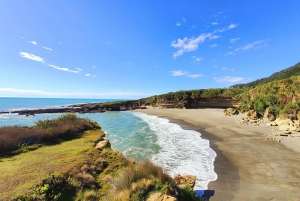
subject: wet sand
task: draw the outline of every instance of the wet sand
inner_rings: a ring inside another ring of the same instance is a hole
[[[260,126],[242,125],[237,123],[243,116],[242,114],[230,117],[225,117],[221,109],[189,109],[185,110],[177,109],[146,109],[137,111],[169,119],[170,121],[179,125],[184,129],[191,130],[195,130],[201,133],[201,137],[210,141],[210,146],[217,154],[214,165],[215,171],[218,176],[217,180],[209,183],[207,192],[211,194],[210,201],[217,201],[266,200],[281,201],[286,200],[300,200],[300,138],[294,137],[286,137],[278,143],[278,139],[267,139],[266,135],[270,133],[271,128],[262,124]]]

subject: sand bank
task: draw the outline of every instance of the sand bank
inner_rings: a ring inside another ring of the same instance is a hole
[[[280,201],[287,200],[300,200],[300,138],[292,137],[286,137],[278,143],[278,138],[274,140],[265,136],[271,132],[271,128],[265,125],[256,126],[242,125],[237,123],[243,116],[242,114],[230,117],[225,117],[221,109],[190,109],[186,110],[174,109],[149,109],[145,110],[135,110],[137,111],[166,118],[172,122],[178,124],[184,129],[196,130],[202,134],[202,138],[209,140],[211,147],[217,154],[215,162],[215,171],[219,178],[208,185],[210,192],[214,194],[210,199],[210,201],[258,200],[262,201],[267,200],[276,200]]]

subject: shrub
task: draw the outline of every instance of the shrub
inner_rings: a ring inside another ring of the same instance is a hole
[[[197,196],[195,191],[194,190],[190,188],[186,185],[185,187],[181,189],[180,193],[181,193],[182,200],[187,201],[200,201],[204,200],[202,198]]]

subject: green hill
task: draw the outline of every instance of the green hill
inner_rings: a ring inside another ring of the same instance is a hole
[[[289,78],[293,76],[297,76],[300,75],[300,62],[292,66],[287,68],[281,71],[273,73],[271,76],[265,78],[259,79],[255,81],[245,84],[238,84],[231,86],[231,88],[238,87],[253,87],[264,84],[274,81],[282,80],[285,79]]]

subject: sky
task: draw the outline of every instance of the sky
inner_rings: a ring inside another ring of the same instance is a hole
[[[123,1],[119,0],[46,0],[40,1],[0,0],[0,97],[41,97],[74,98],[103,98],[136,99],[175,91],[214,88],[227,88],[235,84],[250,82],[270,75],[283,69],[294,65],[300,61],[300,1],[238,0],[178,0],[174,1],[140,0]]]

